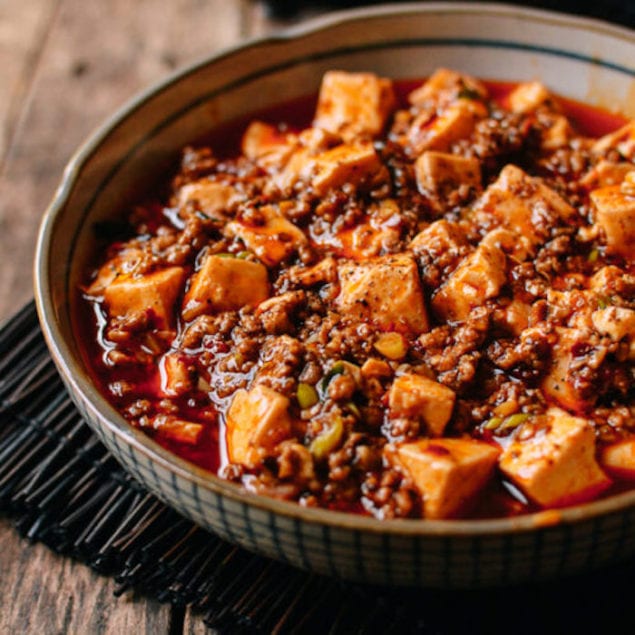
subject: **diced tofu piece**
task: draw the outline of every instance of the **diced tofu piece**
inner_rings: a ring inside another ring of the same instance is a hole
[[[250,123],[243,136],[241,143],[242,151],[246,157],[261,164],[265,167],[281,167],[287,162],[297,145],[295,136],[281,131],[275,126],[257,120]]]
[[[457,254],[459,253],[459,248],[467,245],[467,241],[463,232],[457,224],[445,219],[439,219],[431,224],[416,235],[410,243],[409,247],[415,254],[425,251],[436,257],[451,251]]]
[[[382,132],[389,117],[397,105],[391,80],[379,77],[371,73],[353,73],[333,70],[324,74],[322,81],[313,125],[333,133],[339,134],[347,141],[366,136],[374,137]]]
[[[600,456],[600,463],[608,472],[622,478],[635,479],[635,439],[630,438],[618,441],[604,448]]]
[[[104,291],[104,301],[111,316],[124,317],[130,314],[149,311],[155,322],[155,326],[160,329],[170,328],[174,321],[174,304],[184,285],[186,274],[184,268],[175,266],[160,270],[140,276],[124,275],[117,277]]]
[[[575,412],[582,412],[593,405],[593,398],[585,397],[580,393],[575,380],[575,374],[571,372],[570,366],[577,350],[583,350],[588,340],[588,332],[580,329],[556,327],[558,339],[553,349],[551,366],[543,379],[541,387],[547,397],[562,407]]]
[[[172,415],[160,414],[147,419],[142,417],[139,423],[143,426],[157,431],[162,436],[176,442],[194,445],[198,442],[203,432],[203,426],[202,424],[184,420]]]
[[[396,446],[387,446],[385,452],[386,457],[391,464],[400,468],[411,480],[423,497],[424,517],[433,519],[452,518],[468,510],[493,474],[500,450],[497,446],[474,440],[446,438],[447,439],[424,439],[411,443],[406,443]]]
[[[582,180],[584,184],[594,189],[612,185],[620,185],[625,179],[627,174],[634,170],[633,163],[622,161],[617,163],[606,160],[601,160],[593,168]]]
[[[190,286],[185,296],[183,306],[183,317],[189,321],[202,314],[207,314],[217,312],[237,310],[247,305],[256,306],[269,296],[269,286],[267,270],[262,264],[242,259],[215,255],[208,255],[205,259],[200,270],[196,272],[192,278]]]
[[[341,257],[362,260],[388,253],[392,253],[399,250],[403,220],[400,209],[396,202],[391,199],[386,199],[377,204],[369,204],[366,209],[367,214],[362,221],[352,227],[343,229],[334,234],[330,231],[312,232],[312,239],[315,244],[336,254]]]
[[[604,232],[606,239],[606,245],[607,253],[618,254],[632,261],[635,254],[635,195],[627,194],[623,185],[613,185],[594,190],[590,194],[590,198],[595,209],[596,221]]]
[[[184,394],[190,390],[192,386],[192,382],[190,368],[190,364],[183,355],[175,352],[165,353],[159,363],[159,372],[161,384],[161,392],[163,396],[170,397],[178,396]]]
[[[467,318],[473,308],[480,306],[488,299],[497,296],[501,288],[506,281],[506,256],[499,248],[481,243],[474,251],[463,259],[444,284],[437,292],[432,299],[432,306],[435,312],[446,320],[463,320]]]
[[[101,296],[106,288],[119,276],[132,273],[143,257],[143,252],[139,249],[132,247],[127,247],[120,252],[100,267],[95,278],[86,289],[86,293],[92,296]]]
[[[503,316],[504,325],[517,337],[521,335],[521,333],[527,329],[529,322],[529,318],[531,311],[531,306],[528,304],[518,299],[513,299],[504,309],[504,318]]]
[[[631,160],[635,160],[635,119],[621,127],[621,128],[598,139],[592,147],[592,151],[597,154],[603,154],[609,150],[614,149],[618,151],[624,158]]]
[[[193,204],[202,212],[211,218],[221,220],[225,219],[230,211],[236,204],[242,200],[242,196],[230,185],[213,181],[206,179],[202,179],[185,185],[179,190],[177,200],[179,208],[182,208],[189,204]]]
[[[423,376],[409,373],[400,376],[395,379],[389,391],[389,411],[391,417],[400,417],[422,419],[426,425],[429,436],[441,437],[453,411],[455,399],[455,392],[446,386]]]
[[[296,226],[279,213],[274,207],[266,206],[260,209],[265,222],[260,225],[251,225],[238,221],[232,221],[226,225],[224,233],[229,237],[239,237],[247,247],[264,263],[268,266],[273,266],[277,265],[297,251],[299,247],[307,242],[305,234]]]
[[[610,480],[598,465],[595,456],[595,436],[593,428],[585,419],[572,416],[558,408],[550,408],[546,414],[547,421],[545,427],[537,431],[532,437],[524,439],[515,439],[504,449],[499,462],[499,466],[503,473],[530,498],[541,506],[552,507],[580,502],[592,498],[610,485]]]
[[[484,84],[475,78],[446,68],[438,68],[421,86],[410,93],[408,97],[409,102],[414,105],[421,105],[431,102],[435,104],[447,104],[462,96],[473,97],[484,99],[488,97],[488,92]]]
[[[543,131],[541,143],[542,148],[552,150],[562,147],[568,144],[574,135],[574,131],[567,117],[562,115],[555,115],[551,114],[551,124]]]
[[[389,330],[404,326],[416,334],[428,330],[428,321],[417,267],[413,257],[406,254],[399,254],[380,257],[360,262],[342,261],[337,268],[341,288],[336,302],[342,314],[373,321],[381,328]]]
[[[471,134],[478,120],[487,116],[487,108],[481,102],[463,99],[459,100],[451,104],[436,116],[430,117],[429,113],[425,112],[414,120],[407,134],[409,144],[414,154],[420,154],[427,150],[447,151],[453,143],[466,138]]]
[[[530,239],[533,244],[538,244],[548,235],[548,231],[557,221],[573,219],[576,214],[575,209],[556,192],[543,183],[541,179],[527,175],[524,171],[512,164],[508,164],[501,171],[497,180],[489,186],[475,206],[476,214],[484,214],[493,218],[504,227],[515,233]]]
[[[629,346],[629,359],[635,359],[635,310],[624,307],[619,307],[612,306],[594,311],[592,315],[592,322],[596,330],[602,334],[608,335],[612,340],[618,342],[625,339]]]
[[[432,151],[426,151],[415,161],[415,174],[418,187],[421,192],[442,193],[447,193],[457,189],[463,185],[477,190],[481,190],[481,177],[480,162],[475,158],[463,157],[442,152]]]
[[[516,113],[527,113],[535,110],[549,100],[552,97],[549,91],[541,82],[535,81],[520,84],[509,94],[508,99],[509,108]]]
[[[233,463],[239,463],[251,467],[270,454],[279,442],[291,436],[291,419],[289,413],[289,399],[265,385],[258,385],[248,391],[243,389],[236,392],[226,415],[226,437],[228,458]]]
[[[313,160],[313,172],[311,180],[311,185],[315,193],[319,196],[323,195],[330,189],[339,188],[346,184],[358,185],[363,182],[369,180],[378,173],[382,166],[380,159],[372,143],[358,143],[342,144],[315,156]]]
[[[337,264],[334,258],[328,256],[315,265],[309,267],[301,266],[296,266],[289,269],[289,276],[291,281],[304,287],[310,287],[319,284],[337,281]]]

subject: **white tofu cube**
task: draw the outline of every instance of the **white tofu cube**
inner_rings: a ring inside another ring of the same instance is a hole
[[[324,195],[331,189],[341,188],[345,184],[358,185],[363,182],[370,180],[378,173],[382,166],[380,159],[372,143],[356,143],[342,144],[316,155],[313,159],[311,186],[317,195]]]
[[[97,297],[103,295],[105,289],[121,275],[132,274],[143,258],[143,251],[135,247],[126,247],[105,263],[100,267],[95,278],[85,290],[87,294]]]
[[[415,253],[419,253],[425,251],[433,255],[440,255],[452,251],[457,254],[460,247],[465,246],[467,242],[465,235],[461,229],[457,224],[445,219],[439,219],[431,224],[416,235],[409,244],[409,248]]]
[[[213,181],[206,179],[201,180],[189,183],[180,188],[177,195],[177,203],[180,209],[189,204],[193,205],[199,210],[211,218],[221,220],[225,220],[236,204],[241,201],[243,197],[230,185]]]
[[[593,498],[610,485],[610,480],[597,463],[595,456],[595,433],[590,424],[584,419],[572,416],[558,408],[549,408],[545,416],[547,420],[545,427],[538,430],[532,437],[524,439],[516,438],[505,448],[500,458],[499,465],[503,473],[531,499],[538,504],[545,507],[556,507],[580,502]]]
[[[556,327],[557,341],[553,348],[552,360],[551,365],[543,379],[541,387],[547,397],[562,407],[575,412],[580,412],[592,405],[592,401],[582,395],[576,386],[575,377],[570,368],[575,355],[575,351],[588,343],[588,331],[575,328]]]
[[[233,257],[224,257],[217,255],[207,255],[200,269],[193,275],[190,286],[185,296],[183,304],[183,317],[189,321],[202,314],[208,314],[217,312],[237,310],[247,305],[256,306],[269,296],[269,285],[267,269],[261,264]]]
[[[250,225],[237,220],[227,224],[224,229],[224,234],[229,237],[239,237],[247,247],[264,263],[268,266],[275,266],[292,255],[302,245],[306,243],[307,239],[303,231],[283,216],[273,207],[267,206],[260,209],[264,219],[264,223],[260,225]]]
[[[540,82],[536,81],[520,83],[508,96],[508,104],[513,113],[527,113],[535,110],[549,100],[551,97],[549,90]]]
[[[596,141],[591,150],[598,154],[603,154],[612,149],[616,150],[625,158],[631,161],[635,159],[635,121],[634,119],[617,130],[602,137]]]
[[[612,340],[618,342],[624,340],[629,344],[629,359],[635,359],[635,310],[623,307],[610,306],[593,312],[591,317],[594,328],[600,333],[604,335],[608,335]]]
[[[119,276],[104,289],[104,300],[110,316],[124,317],[134,313],[149,312],[158,329],[168,329],[174,324],[174,305],[184,285],[186,273],[184,268],[175,266],[160,270],[140,276],[124,275]]]
[[[448,106],[437,115],[431,117],[429,113],[424,111],[421,115],[415,118],[407,134],[407,141],[414,154],[418,155],[427,150],[448,151],[453,143],[466,138],[471,134],[478,120],[487,116],[487,109],[482,102],[463,99],[459,99]]]
[[[160,390],[162,395],[168,397],[173,397],[185,394],[192,388],[192,380],[190,370],[190,364],[187,360],[181,353],[173,352],[169,352],[164,355],[159,362]]]
[[[429,435],[435,437],[441,436],[453,412],[455,397],[455,392],[446,386],[423,376],[409,373],[400,376],[395,379],[389,391],[389,413],[391,417],[400,417],[421,419],[425,424]]]
[[[448,192],[457,189],[461,186],[467,186],[477,190],[481,190],[481,171],[478,159],[459,156],[443,152],[429,150],[419,156],[415,163],[415,176],[419,190],[423,193],[429,192],[434,193]]]
[[[506,258],[504,253],[497,247],[481,243],[471,254],[464,258],[445,283],[437,292],[432,299],[432,306],[435,312],[446,320],[463,320],[467,318],[473,308],[480,306],[488,299],[497,296],[506,279]]]
[[[452,518],[468,511],[493,474],[500,450],[497,446],[475,440],[446,438],[448,439],[423,439],[415,442],[386,447],[385,456],[392,465],[397,466],[408,476],[423,497],[424,517],[433,519]]]
[[[463,95],[484,99],[488,97],[488,92],[484,84],[477,79],[469,75],[445,68],[439,68],[419,87],[410,93],[408,97],[409,102],[414,105],[424,105],[428,103],[441,104],[447,104]]]
[[[289,399],[267,386],[258,385],[248,391],[243,389],[236,392],[226,415],[226,440],[228,457],[231,462],[253,467],[263,458],[271,454],[279,442],[291,436],[291,419],[289,413]]]
[[[603,231],[606,238],[606,247],[607,253],[620,255],[632,261],[635,254],[635,195],[626,194],[624,186],[614,185],[594,190],[589,194],[595,210],[596,221]]]
[[[396,100],[391,80],[379,77],[371,73],[353,73],[334,70],[324,74],[322,81],[313,125],[339,135],[347,141],[360,137],[374,137],[382,132],[390,115],[396,107]]]
[[[543,241],[551,227],[561,220],[574,219],[576,210],[556,192],[542,182],[539,178],[530,176],[513,164],[508,164],[501,171],[497,180],[487,188],[475,206],[476,215],[483,215],[483,225],[491,218],[510,231],[528,238],[535,245]]]
[[[267,168],[280,168],[286,163],[297,146],[297,139],[294,135],[282,132],[275,126],[257,120],[250,123],[242,137],[241,146],[243,154],[250,159]]]
[[[600,463],[609,473],[619,477],[632,480],[635,479],[635,439],[629,438],[615,442],[609,445],[602,450],[600,457]]]
[[[343,261],[338,265],[338,274],[340,285],[340,292],[336,300],[338,308],[342,314],[373,321],[382,329],[391,330],[404,326],[414,333],[420,333],[428,330],[428,320],[424,302],[418,270],[413,257],[405,254],[378,257],[363,262]]]

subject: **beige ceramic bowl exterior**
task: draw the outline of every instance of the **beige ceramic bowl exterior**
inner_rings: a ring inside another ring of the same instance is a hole
[[[635,114],[635,33],[601,23],[498,5],[409,3],[334,14],[273,38],[253,42],[217,55],[171,77],[133,101],[98,130],[73,158],[42,224],[36,258],[36,299],[43,330],[58,368],[81,413],[110,450],[135,477],[168,504],[202,526],[246,548],[311,570],[358,581],[451,588],[477,587],[551,578],[618,561],[635,553],[635,495],[631,493],[562,511],[489,521],[378,520],[313,509],[253,495],[174,456],[128,425],[93,386],[79,354],[73,323],[73,300],[79,275],[92,251],[94,222],[116,216],[137,193],[178,154],[176,150],[222,122],[293,97],[315,92],[326,69],[369,70],[395,78],[423,77],[440,65],[453,67],[481,77],[508,80],[540,79],[563,95]]]

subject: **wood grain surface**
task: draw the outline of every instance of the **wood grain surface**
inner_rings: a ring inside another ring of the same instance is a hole
[[[247,0],[106,0],[0,0],[0,255],[0,321],[6,320],[32,297],[32,261],[38,225],[63,173],[64,166],[84,138],[101,122],[137,92],[176,69],[246,39],[286,25],[269,19],[261,3]],[[181,632],[197,635],[208,631],[199,617],[139,596],[113,597],[114,582],[69,559],[60,558],[41,545],[32,545],[20,538],[7,519],[0,516],[0,634],[145,633],[176,635]]]

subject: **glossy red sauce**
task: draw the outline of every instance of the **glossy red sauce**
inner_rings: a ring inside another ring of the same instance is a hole
[[[100,337],[100,317],[94,314],[89,303],[79,300],[76,321],[88,367],[96,382],[115,408],[119,408],[125,401],[114,396],[107,386],[117,379],[131,382],[137,386],[139,396],[156,397],[160,392],[160,370],[152,364],[146,367],[133,366],[116,368],[112,375],[101,361],[108,346]],[[275,124],[283,123],[290,130],[299,130],[310,125],[316,102],[316,96],[306,96],[235,120],[212,132],[200,140],[200,145],[210,145],[218,157],[231,157],[238,153],[242,134],[251,120],[256,119]],[[205,426],[201,441],[195,446],[171,441],[147,431],[159,444],[180,457],[214,473],[224,462],[219,437],[224,434],[224,425],[213,406],[208,404],[204,406],[191,398],[170,398],[177,403],[182,418],[190,421],[215,424]],[[477,518],[511,516],[535,510],[521,493],[506,481],[492,481],[484,490],[474,509],[467,515]],[[564,113],[582,134],[597,137],[617,129],[629,120],[624,116],[568,99],[558,98]],[[490,97],[502,105],[516,84],[509,82],[486,81]],[[396,82],[395,87],[403,108],[407,103],[406,95],[421,84],[421,80]],[[630,487],[624,480],[616,480],[604,496],[622,491]],[[157,224],[165,221],[162,205],[156,204]],[[156,192],[163,194],[167,180],[160,180]],[[348,236],[338,236],[345,253]],[[361,504],[349,511],[364,513]],[[635,475],[629,474],[631,480]]]

